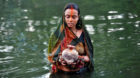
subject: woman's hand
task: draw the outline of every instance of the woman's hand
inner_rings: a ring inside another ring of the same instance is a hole
[[[88,56],[84,56],[84,58],[85,62],[89,62],[90,60]]]
[[[80,56],[79,54],[79,58],[84,60],[85,62],[89,62],[90,61],[88,56]]]
[[[62,65],[66,65],[66,61],[64,60],[63,60],[60,56],[59,61],[61,64]]]
[[[76,47],[72,45],[68,45],[66,46],[70,49],[74,49]]]

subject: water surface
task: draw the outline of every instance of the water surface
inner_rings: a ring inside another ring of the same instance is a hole
[[[81,15],[84,22],[85,26],[89,33],[94,46],[94,54],[95,72],[88,72],[80,75],[52,74],[50,74],[50,64],[46,58],[47,54],[48,39],[50,35],[55,29],[58,24],[63,12],[63,8],[66,3],[70,2],[70,0],[13,0],[1,0],[0,3],[0,61],[0,78],[58,78],[71,78],[75,77],[80,78],[139,78],[140,76],[140,52],[139,54],[140,48],[140,35],[139,37],[140,31],[140,7],[139,9],[140,2],[137,0],[121,0],[117,1],[111,0],[82,0],[71,0],[78,4],[81,10]]]

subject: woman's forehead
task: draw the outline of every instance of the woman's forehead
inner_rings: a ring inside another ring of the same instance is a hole
[[[78,15],[78,11],[74,9],[69,9],[65,10],[65,15]]]

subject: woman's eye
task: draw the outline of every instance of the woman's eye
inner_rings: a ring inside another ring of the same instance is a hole
[[[66,15],[65,18],[69,19],[71,16],[72,19],[76,19],[78,17],[74,15],[75,16]]]
[[[71,17],[67,15],[64,17],[69,18]]]
[[[73,16],[71,17],[74,19],[77,17]]]
[[[74,15],[74,16],[71,17],[74,19],[76,19],[78,17]]]

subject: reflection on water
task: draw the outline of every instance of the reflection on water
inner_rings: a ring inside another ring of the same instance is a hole
[[[119,14],[121,15],[110,15],[108,16],[108,20],[115,19],[123,19],[123,17],[124,19],[123,14]]]
[[[89,34],[94,34],[95,29],[94,29],[92,25],[87,24],[85,25],[87,32],[88,30]]]
[[[118,13],[118,11],[108,11],[108,13],[113,14],[114,13]]]
[[[49,76],[49,78],[74,78],[72,77],[81,78],[88,78],[86,77],[91,78],[93,78],[93,74],[95,73],[91,72],[87,72],[79,74],[71,74],[65,73],[59,72],[61,73],[49,74],[51,73],[46,74],[47,78],[48,78],[48,74]]]
[[[112,29],[114,28],[109,28],[108,31],[108,33],[112,32],[121,31],[125,29],[123,28],[116,28]]]
[[[26,0],[25,1],[19,0],[18,1],[12,0],[1,0],[0,3],[2,3],[0,9],[0,67],[0,77],[3,78],[63,78],[71,78],[75,77],[80,78],[137,78],[140,76],[139,72],[140,66],[139,62],[140,58],[139,50],[140,52],[140,25],[139,10],[137,6],[139,2],[129,2],[129,0],[125,2],[123,0],[116,3],[112,0],[110,0],[110,4],[103,1],[95,1],[93,3],[89,2],[92,0],[86,1],[75,1],[81,6],[81,11],[85,26],[91,37],[94,47],[94,51],[95,71],[90,73],[88,72],[78,75],[69,75],[61,73],[53,74],[50,73],[51,65],[46,58],[47,54],[47,49],[49,37],[52,32],[56,29],[56,27],[60,21],[62,12],[62,9],[67,1],[57,2],[56,3],[46,0],[41,1],[33,0],[32,1]],[[98,9],[86,11],[88,7],[94,7]],[[100,3],[106,5],[106,7],[99,7]],[[122,3],[129,3],[122,7],[121,7]],[[131,8],[135,7],[135,11]],[[87,5],[87,7],[84,6]]]
[[[0,46],[0,52],[11,52],[11,51],[13,48],[13,46],[9,46],[5,45],[6,46]]]
[[[96,18],[92,15],[86,15],[84,18],[84,20],[94,20]]]

